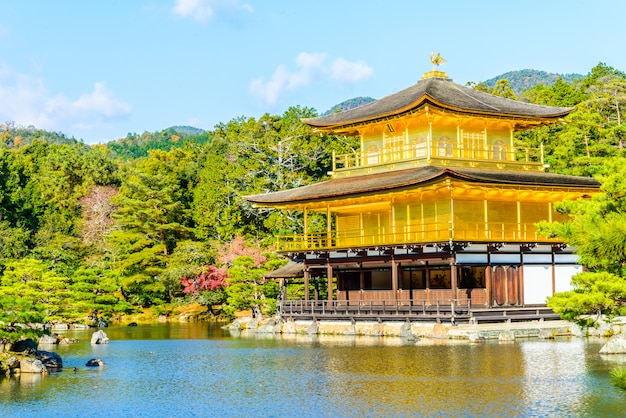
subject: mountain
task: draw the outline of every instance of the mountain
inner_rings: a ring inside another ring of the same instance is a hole
[[[198,128],[197,128],[190,126],[180,126],[176,125],[178,126],[173,126],[166,129],[165,128],[165,132],[170,130],[180,134],[195,135],[200,135],[206,132],[205,130]]]
[[[355,97],[357,98],[350,99],[340,103],[334,106],[330,109],[322,114],[321,116],[325,116],[330,114],[337,113],[352,109],[366,104],[375,101],[375,99],[368,97]]]
[[[519,97],[522,91],[527,90],[539,84],[550,86],[554,84],[559,77],[568,83],[573,83],[577,80],[583,79],[586,76],[579,74],[566,74],[550,73],[543,71],[528,69],[524,69],[524,70],[512,71],[499,75],[483,82],[485,84],[490,88],[494,88],[498,80],[504,79],[508,80],[513,90]]]
[[[586,76],[577,73],[565,74],[551,73],[544,71],[529,69],[510,71],[482,82],[490,88],[494,88],[498,80],[504,79],[508,80],[512,89],[519,98],[522,91],[527,90],[539,84],[550,86],[554,84],[559,77],[569,84],[573,83],[584,78]],[[337,104],[320,116],[325,116],[334,113],[341,112],[358,107],[376,100],[370,97],[357,97]]]

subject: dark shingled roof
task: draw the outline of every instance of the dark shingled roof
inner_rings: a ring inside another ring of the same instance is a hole
[[[378,100],[344,112],[313,118],[302,119],[308,125],[322,129],[340,128],[340,127],[383,119],[412,111],[426,104],[462,113],[489,115],[498,117],[505,116],[513,118],[529,118],[547,122],[566,115],[571,112],[573,108],[542,106],[496,96],[454,83],[450,79],[431,78],[418,81],[415,85],[406,89]]]
[[[447,176],[465,181],[504,185],[535,186],[583,188],[599,188],[599,183],[592,178],[538,172],[472,169],[458,168],[453,169],[430,166],[361,176],[337,178],[311,185],[271,193],[246,196],[246,200],[261,205],[281,204],[311,201],[369,193],[381,192],[432,183]]]
[[[304,276],[304,263],[300,262],[290,261],[287,264],[273,271],[269,272],[264,275],[265,278],[296,278]]]

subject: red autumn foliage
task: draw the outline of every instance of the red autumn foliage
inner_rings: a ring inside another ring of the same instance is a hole
[[[225,244],[220,250],[217,258],[218,264],[231,266],[233,260],[241,256],[249,256],[254,260],[254,264],[257,268],[262,265],[267,261],[267,257],[263,255],[260,245],[256,243],[249,244],[241,235],[236,235],[230,243]]]
[[[207,265],[201,274],[196,277],[185,277],[181,279],[181,283],[183,286],[183,293],[192,293],[196,294],[201,291],[206,290],[216,290],[227,286],[226,280],[227,272],[226,267],[218,267],[214,265]]]
[[[263,255],[260,245],[256,243],[249,244],[244,238],[238,235],[234,237],[232,241],[223,245],[220,249],[216,258],[218,265],[214,264],[204,266],[202,273],[195,277],[185,277],[180,280],[183,287],[183,292],[196,294],[201,291],[206,290],[217,290],[229,286],[226,281],[228,268],[232,265],[232,261],[241,256],[250,256],[254,261],[255,266],[261,266],[267,261],[267,257]]]

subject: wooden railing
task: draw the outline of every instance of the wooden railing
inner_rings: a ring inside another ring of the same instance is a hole
[[[336,300],[331,301],[321,300],[314,301],[292,300],[282,301],[279,306],[279,312],[282,319],[321,320],[350,320],[357,321],[361,320],[410,321],[443,321],[476,323],[483,322],[502,322],[544,320],[557,320],[560,316],[544,305],[540,306],[520,306],[485,308],[481,305],[473,305],[469,299],[438,299],[433,301],[419,300],[390,300],[368,301]]]
[[[438,299],[429,301],[423,300],[370,300],[366,301],[358,300],[332,300],[302,301],[288,300],[281,302],[280,311],[280,316],[307,318],[354,318],[361,319],[372,318],[415,317],[419,316],[433,320],[455,318],[460,317],[469,318],[470,299]]]
[[[339,170],[347,170],[367,166],[405,161],[415,161],[437,159],[454,159],[470,161],[478,161],[500,163],[513,163],[531,165],[544,165],[543,148],[512,147],[496,146],[476,146],[466,147],[451,143],[443,144],[432,143],[429,148],[425,142],[398,147],[382,148],[375,151],[364,151],[337,155],[333,154],[332,168],[333,172]]]
[[[557,238],[544,237],[539,235],[534,224],[528,223],[490,223],[456,223],[452,229],[449,224],[431,224],[404,226],[396,231],[390,231],[384,227],[375,233],[367,234],[360,230],[331,231],[327,232],[277,236],[277,251],[289,252],[294,251],[310,251],[340,248],[351,248],[436,242],[443,242],[451,240],[466,241],[472,240],[490,242],[512,241],[521,242],[534,242],[538,241],[553,242],[559,242]]]

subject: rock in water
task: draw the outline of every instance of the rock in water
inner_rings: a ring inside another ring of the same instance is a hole
[[[10,348],[10,351],[15,352],[34,352],[37,348],[37,342],[29,338],[27,339],[19,340],[13,343]]]
[[[95,332],[94,332],[91,338],[91,344],[108,344],[109,340],[108,336],[106,334],[103,330],[99,330]]]
[[[20,362],[20,373],[45,373],[48,371],[42,361],[36,358],[32,358],[23,358]]]
[[[610,338],[606,344],[600,349],[600,354],[626,354],[626,338],[622,335],[617,335]]]
[[[54,336],[45,334],[40,337],[39,342],[40,345],[51,345],[56,344],[58,343],[58,339]]]
[[[61,356],[57,352],[41,351],[36,351],[36,357],[43,363],[46,368],[57,370],[62,368],[63,364]]]
[[[498,340],[501,342],[514,342],[515,340],[515,334],[511,331],[501,331],[498,336]]]
[[[105,365],[104,361],[103,361],[100,359],[91,359],[87,361],[86,366],[89,367],[100,367]]]

